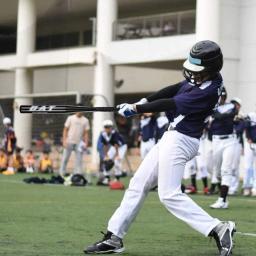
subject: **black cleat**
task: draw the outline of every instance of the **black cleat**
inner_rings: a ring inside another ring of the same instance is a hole
[[[215,239],[217,246],[219,250],[219,255],[222,256],[227,256],[231,255],[233,246],[233,238],[232,240],[235,230],[235,223],[230,221],[226,222],[223,222],[221,223],[213,229],[209,236],[213,237]]]
[[[122,239],[116,236],[112,233],[108,231],[105,235],[102,231],[104,235],[103,239],[101,241],[94,243],[96,244],[91,245],[84,249],[84,253],[87,254],[103,254],[120,253],[124,251],[125,249],[123,245]]]

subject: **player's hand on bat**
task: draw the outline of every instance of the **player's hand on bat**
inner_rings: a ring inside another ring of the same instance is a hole
[[[135,105],[133,104],[124,103],[117,106],[118,110],[119,109],[118,113],[122,116],[125,117],[129,117],[137,114],[135,107]]]

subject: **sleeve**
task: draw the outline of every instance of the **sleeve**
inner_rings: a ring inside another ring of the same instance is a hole
[[[136,105],[136,109],[138,113],[143,113],[158,112],[162,112],[171,110],[175,110],[176,109],[176,105],[173,99],[158,99],[160,100],[155,100],[155,101],[140,105]]]
[[[88,119],[86,117],[85,121],[85,125],[84,129],[87,131],[91,130],[90,129],[90,124]]]
[[[63,125],[67,128],[70,128],[71,122],[71,116],[69,116],[66,120],[65,124]]]
[[[155,101],[155,100],[167,98],[171,98],[176,95],[180,88],[181,88],[182,84],[183,83],[176,83],[178,84],[171,85],[164,88],[150,95],[146,98],[148,101],[149,102]]]
[[[102,134],[103,133],[101,133],[98,139],[98,143],[105,144],[106,144],[106,141]]]
[[[211,95],[202,90],[198,88],[198,90],[192,90],[188,92],[175,96],[173,99],[175,103],[177,112],[183,115],[191,114],[200,112],[205,111],[212,107],[213,108],[218,99],[217,92],[216,95]]]

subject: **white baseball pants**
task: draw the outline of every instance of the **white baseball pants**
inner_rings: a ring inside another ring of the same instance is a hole
[[[212,147],[213,145],[213,166],[212,183],[216,184],[217,183],[219,182],[218,178],[221,178],[221,185],[224,185],[230,187],[232,178],[232,170],[234,158],[235,150],[235,146],[237,142],[237,139],[234,134],[234,136],[229,138],[223,139],[217,138],[213,135]]]
[[[239,186],[240,173],[239,170],[240,165],[240,161],[242,150],[242,144],[237,141],[237,142],[234,146],[234,155],[233,159],[232,174],[231,187],[230,185],[229,191],[233,193],[237,191]]]
[[[185,222],[193,228],[206,236],[209,234],[212,229],[220,223],[220,221],[211,217],[190,198],[186,194],[181,192],[181,183],[183,176],[186,162],[193,158],[197,153],[199,145],[199,140],[185,135],[175,131],[166,131],[159,143],[155,145],[142,162],[134,176],[131,180],[129,186],[119,207],[115,212],[109,221],[107,229],[119,237],[123,238],[131,224],[137,215],[147,195],[151,188],[158,184],[158,192],[161,203],[166,207],[169,212]]]
[[[109,158],[113,160],[114,162],[114,175],[118,176],[122,174],[122,162],[124,158],[127,151],[127,145],[125,144],[118,148],[118,152],[119,158],[117,159],[115,159],[116,153],[116,148],[113,146],[110,147],[107,154]]]
[[[143,141],[141,141],[140,150],[141,157],[143,160],[146,156],[154,146],[155,144],[155,139],[149,139],[149,140],[145,142]]]
[[[255,188],[256,190],[256,170],[255,166],[256,160],[256,143],[249,144],[247,141],[245,144],[244,154],[245,162],[245,173],[243,183],[243,188]]]

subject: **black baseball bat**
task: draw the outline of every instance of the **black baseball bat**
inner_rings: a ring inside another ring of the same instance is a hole
[[[41,114],[62,114],[80,112],[114,112],[118,111],[118,108],[114,107],[90,107],[86,106],[66,105],[21,105],[20,108],[20,113],[24,113]]]

